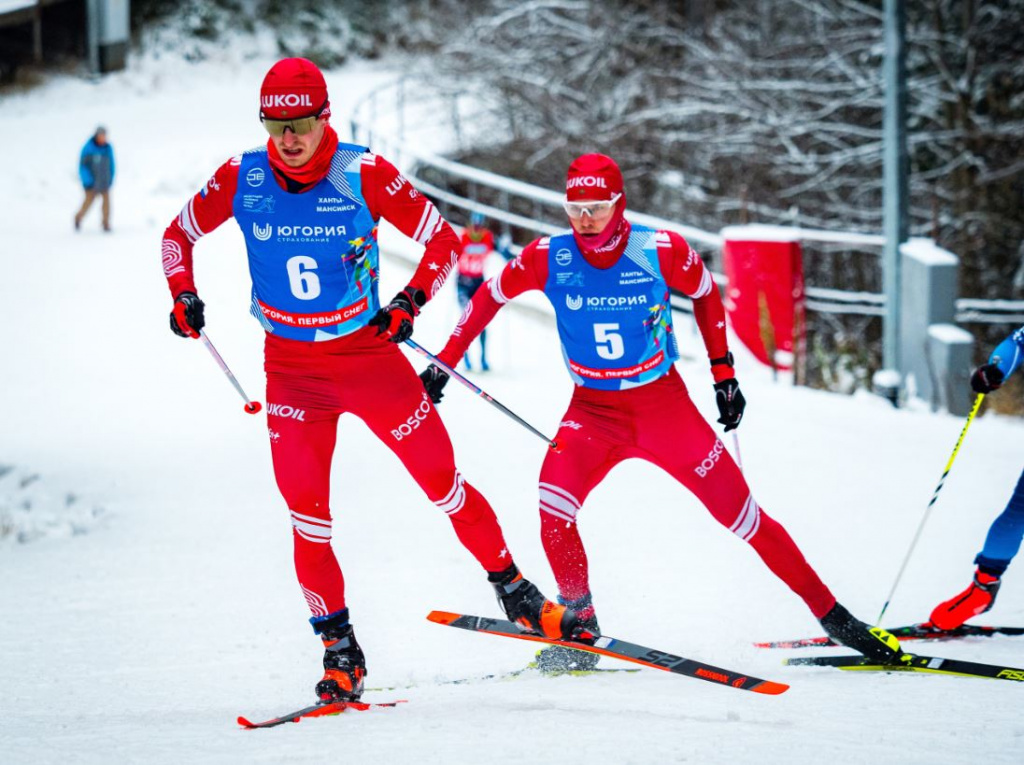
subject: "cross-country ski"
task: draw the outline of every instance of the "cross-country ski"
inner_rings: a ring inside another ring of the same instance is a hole
[[[971,637],[1024,636],[1024,627],[1008,627],[973,625],[967,624],[948,629],[939,629],[928,623],[921,623],[885,629],[901,641],[916,640],[952,640]],[[755,647],[789,649],[796,648],[834,646],[839,645],[827,636],[760,642],[754,643]]]
[[[786,684],[762,679],[695,660],[679,656],[664,650],[655,649],[603,635],[589,642],[568,639],[558,640],[523,631],[519,626],[505,620],[440,611],[432,611],[427,618],[432,622],[465,630],[551,644],[639,664],[643,666],[738,689],[776,696],[790,689]]]
[[[275,727],[284,723],[293,722],[297,723],[305,719],[330,716],[336,716],[351,711],[367,711],[377,709],[389,709],[398,706],[403,701],[370,703],[355,701],[346,702],[330,702],[307,706],[290,713],[264,721],[254,722],[243,716],[237,718],[238,724],[247,729],[255,729]]]
[[[1024,682],[1024,669],[1020,668],[962,660],[919,655],[907,654],[899,664],[884,665],[876,664],[862,656],[851,655],[793,658],[788,659],[784,662],[790,666],[811,666],[832,667],[847,671],[868,672],[907,672],[1005,680],[1016,682]]]

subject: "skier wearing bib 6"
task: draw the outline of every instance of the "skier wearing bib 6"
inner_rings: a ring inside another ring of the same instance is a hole
[[[577,625],[572,611],[549,601],[519,573],[508,551],[495,514],[488,502],[457,470],[449,436],[413,369],[397,346],[412,334],[414,319],[455,268],[459,240],[435,207],[387,161],[364,146],[341,143],[329,123],[330,107],[325,79],[315,63],[295,57],[275,63],[262,82],[259,118],[270,136],[266,144],[226,161],[166,229],[163,241],[163,267],[174,301],[170,327],[179,336],[198,338],[206,320],[193,276],[194,243],[233,216],[244,235],[252,284],[251,312],[264,330],[268,428],[276,481],[292,516],[295,570],[316,632],[323,640],[325,673],[315,689],[320,700],[357,700],[362,692],[367,665],[349,619],[343,575],[331,546],[330,473],[340,414],[354,413],[391,449],[430,500],[447,515],[460,541],[483,567],[509,619],[552,638],[571,635]],[[408,285],[384,305],[379,302],[377,224],[382,217],[426,249]]]

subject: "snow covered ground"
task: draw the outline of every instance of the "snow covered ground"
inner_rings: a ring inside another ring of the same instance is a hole
[[[35,523],[34,541],[9,533],[0,543],[0,763],[291,763],[354,762],[625,763],[1018,762],[1024,734],[1019,684],[919,675],[861,675],[781,666],[782,653],[756,650],[751,641],[820,633],[811,615],[742,542],[717,525],[685,491],[649,464],[625,463],[593,494],[581,516],[602,626],[611,634],[793,685],[782,697],[760,696],[645,669],[637,674],[445,684],[436,681],[518,669],[532,658],[532,644],[448,630],[423,620],[431,608],[498,614],[489,586],[442,516],[359,421],[344,418],[334,465],[335,544],[345,570],[352,613],[370,667],[367,700],[409,699],[402,708],[244,733],[234,723],[236,715],[270,716],[311,700],[321,654],[292,571],[289,518],[273,481],[263,415],[251,417],[202,347],[168,332],[169,297],[160,267],[159,242],[164,225],[225,158],[266,139],[255,117],[258,84],[270,58],[186,65],[175,60],[134,62],[131,71],[94,83],[67,78],[0,102],[0,131],[7,139],[0,227],[3,401],[0,490],[12,506],[27,496],[57,521]],[[848,398],[777,384],[742,353],[739,374],[750,405],[740,434],[744,467],[762,505],[784,523],[843,603],[865,619],[874,620],[962,426],[959,418],[893,408],[869,396]],[[1024,423],[985,416],[974,424],[888,615],[889,624],[923,620],[934,604],[966,584],[988,523],[1004,505],[1021,468]],[[550,594],[555,589],[539,543],[535,485],[544,445],[455,384],[442,407],[463,471],[494,503],[520,566]],[[491,331],[495,371],[484,381],[489,392],[547,432],[553,432],[571,392],[551,326],[507,310]],[[252,396],[262,399],[261,330],[247,314],[249,294],[240,233],[231,223],[199,244],[197,272],[211,337]],[[77,235],[70,222],[81,197],[75,169],[80,146],[98,123],[106,124],[118,158],[112,234],[102,234],[95,209]],[[929,653],[1024,666],[1024,641],[985,639],[927,646]],[[344,126],[345,102],[394,73],[359,63],[329,74],[337,125]],[[437,349],[456,319],[453,294],[443,292],[417,323],[417,341]],[[983,621],[1024,625],[1024,584],[1012,568],[997,606]],[[710,418],[715,408],[705,362],[690,360],[679,365],[699,405]],[[404,265],[385,262],[383,295],[405,284]],[[688,322],[679,318],[679,334],[690,359],[704,356]]]

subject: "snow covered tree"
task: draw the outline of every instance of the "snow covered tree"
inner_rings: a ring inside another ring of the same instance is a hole
[[[883,10],[881,0],[760,0],[756,2],[590,2],[586,0],[491,1],[444,47],[446,69],[458,77],[482,81],[510,128],[494,134],[493,145],[472,150],[472,161],[556,189],[572,156],[585,151],[604,151],[618,158],[626,174],[631,206],[715,231],[724,224],[752,221],[877,234],[882,226]],[[1024,238],[1024,40],[1024,1],[921,0],[911,4],[908,21],[909,139],[912,167],[910,211],[912,235],[930,236],[962,258],[961,292],[974,297],[1020,297],[1024,292],[1021,244]],[[881,291],[878,252],[822,246],[807,259],[809,284],[855,290]],[[838,335],[877,337],[878,322],[812,317],[811,329]]]

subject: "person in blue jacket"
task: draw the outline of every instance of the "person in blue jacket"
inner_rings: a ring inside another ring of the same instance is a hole
[[[100,126],[85,144],[81,152],[79,166],[79,174],[85,193],[85,197],[80,209],[74,219],[75,230],[79,230],[83,218],[98,195],[102,198],[102,225],[104,231],[110,232],[110,205],[109,194],[115,174],[115,161],[112,147],[108,140],[106,129]]]
[[[1024,470],[1021,475],[1007,506],[990,526],[983,548],[974,561],[977,567],[972,583],[963,591],[938,605],[933,611],[930,618],[932,624],[939,629],[955,629],[972,617],[990,610],[995,600],[1004,573],[1019,549],[1024,535]],[[972,390],[985,395],[998,389],[1007,378],[1024,363],[1024,326],[1021,326],[1001,342],[992,353],[987,363],[974,370],[971,379]]]

